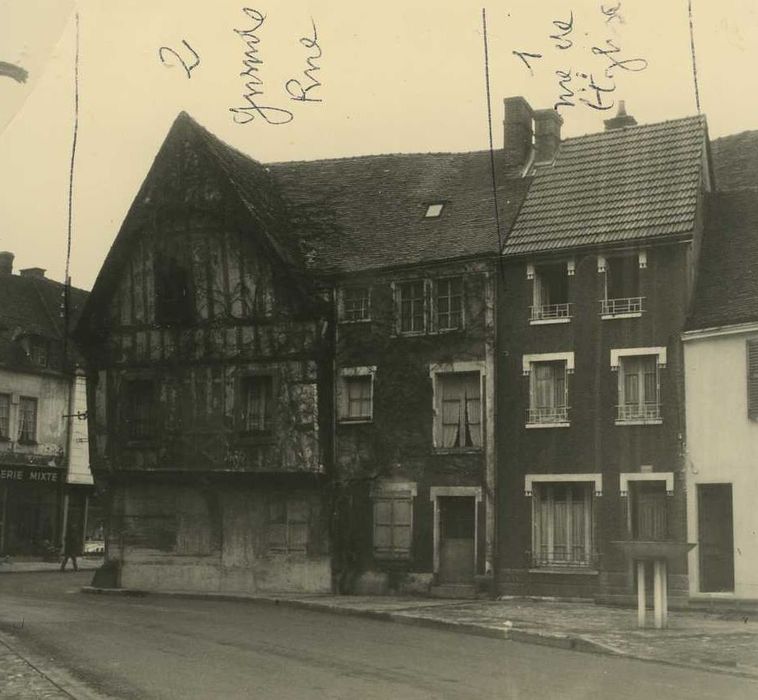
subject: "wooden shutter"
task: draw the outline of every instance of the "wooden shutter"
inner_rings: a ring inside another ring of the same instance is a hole
[[[747,391],[748,417],[753,420],[758,420],[758,340],[749,340],[747,343]]]

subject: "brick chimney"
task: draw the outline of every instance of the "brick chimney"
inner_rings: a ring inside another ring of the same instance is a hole
[[[561,128],[564,121],[555,109],[541,109],[534,111],[535,139],[535,162],[551,162],[556,156],[561,140]]]
[[[533,143],[532,110],[526,99],[520,96],[504,98],[504,145],[503,149],[506,169],[509,170],[523,167],[529,159]]]
[[[616,117],[605,120],[604,121],[606,131],[608,131],[636,125],[637,123],[636,119],[632,116],[626,113],[625,104],[625,100],[620,100]]]
[[[13,270],[13,264],[15,256],[12,252],[6,251],[2,251],[0,254],[0,274],[12,274]]]
[[[45,274],[46,270],[42,268],[36,267],[31,267],[33,268],[20,269],[20,276],[39,278],[45,278]]]

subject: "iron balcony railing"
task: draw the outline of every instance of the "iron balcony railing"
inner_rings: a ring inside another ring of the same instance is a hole
[[[598,554],[584,545],[558,545],[554,544],[552,548],[546,547],[540,547],[536,552],[530,552],[531,568],[538,568],[543,567],[548,568],[592,568],[597,566]]]
[[[657,422],[661,420],[661,406],[659,402],[647,402],[638,404],[626,404],[617,406],[617,422]]]
[[[562,303],[560,304],[550,304],[530,306],[530,321],[568,319],[572,317],[572,303]]]
[[[618,298],[601,300],[601,315],[608,316],[613,316],[617,315],[642,313],[644,309],[644,303],[645,297],[630,297],[628,298]]]
[[[556,407],[551,407],[531,408],[527,409],[527,424],[535,425],[536,424],[550,424],[567,423],[569,407],[565,406],[558,406]]]

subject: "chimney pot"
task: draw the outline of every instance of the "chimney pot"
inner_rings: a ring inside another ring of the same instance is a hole
[[[523,96],[515,96],[504,99],[504,145],[503,150],[506,170],[513,170],[521,168],[526,164],[530,156],[533,142],[533,128],[532,124],[533,114],[531,107]]]
[[[608,131],[636,125],[637,123],[636,119],[632,116],[627,114],[624,100],[620,100],[616,116],[604,121],[606,131]]]
[[[42,268],[36,267],[31,267],[33,268],[20,269],[20,276],[39,278],[45,278],[45,274],[46,270]]]
[[[0,254],[0,274],[12,274],[13,270],[13,264],[15,256],[12,252],[6,251],[2,251]]]

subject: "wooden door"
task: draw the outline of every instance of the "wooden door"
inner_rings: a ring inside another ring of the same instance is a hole
[[[700,592],[734,591],[734,552],[733,531],[732,484],[699,484],[698,489],[698,530],[700,569]]]
[[[439,497],[440,521],[440,566],[439,575],[441,583],[473,583],[475,562],[475,497]]]

